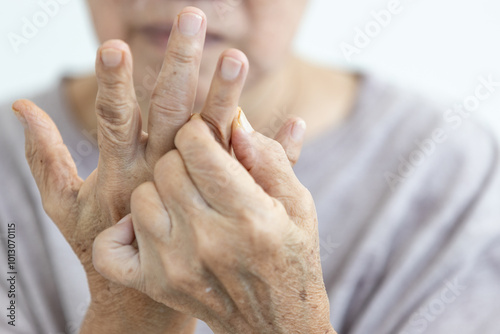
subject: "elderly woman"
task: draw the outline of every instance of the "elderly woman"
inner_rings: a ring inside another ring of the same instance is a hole
[[[60,85],[33,99],[16,101],[12,107],[26,131],[12,126],[12,114],[1,113],[0,129],[2,160],[1,226],[3,235],[17,235],[10,282],[2,279],[7,317],[0,324],[1,333],[277,333],[342,333],[348,334],[496,332],[500,325],[496,313],[500,306],[500,187],[499,150],[494,137],[478,126],[448,113],[442,118],[435,107],[368,76],[316,67],[292,56],[289,47],[307,1],[280,1],[196,2],[196,7],[185,7],[185,1],[89,1],[97,33],[103,43],[97,54],[95,77],[64,79]],[[34,182],[24,161],[23,144]]]

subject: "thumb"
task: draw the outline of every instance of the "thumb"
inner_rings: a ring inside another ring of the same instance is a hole
[[[94,241],[92,258],[94,267],[100,274],[109,280],[123,285],[129,287],[138,288],[140,280],[140,262],[139,251],[131,244],[135,241],[135,236],[131,214],[128,214],[116,224],[100,233]]]
[[[307,212],[298,212],[302,206],[305,210],[309,210],[309,206],[303,206],[305,198],[310,198],[309,192],[300,182],[295,175],[290,162],[296,161],[299,155],[302,144],[302,139],[296,140],[293,135],[295,126],[301,127],[302,138],[305,129],[302,124],[296,124],[303,122],[301,119],[295,119],[288,121],[279,132],[277,137],[287,146],[288,157],[284,147],[279,142],[254,131],[248,122],[243,112],[240,112],[238,119],[233,122],[232,144],[235,156],[248,171],[257,183],[271,196],[279,200],[286,208],[288,213],[292,215],[305,215]],[[292,159],[288,160],[291,155]]]
[[[59,226],[59,222],[76,223],[76,219],[67,216],[67,212],[72,212],[76,201],[77,195],[83,181],[78,176],[75,164],[67,148],[64,144],[60,134],[56,126],[49,116],[32,102],[27,100],[17,100],[11,107],[25,129],[25,150],[26,158],[41,195],[43,206],[48,215],[54,220],[63,234],[72,230],[73,226]]]

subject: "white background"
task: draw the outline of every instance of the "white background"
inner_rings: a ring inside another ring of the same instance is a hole
[[[330,66],[358,69],[376,73],[387,80],[425,94],[449,105],[462,101],[473,93],[479,82],[478,77],[491,75],[500,82],[500,0],[401,0],[401,12],[393,17],[391,23],[349,62],[344,57],[339,46],[343,42],[353,44],[356,26],[362,29],[372,20],[371,12],[386,8],[391,0],[312,0],[296,42],[296,50],[302,55]],[[20,33],[24,17],[30,19],[41,9],[36,1],[4,1],[0,15],[0,102],[10,101],[16,98],[28,96],[56,81],[62,73],[86,72],[93,69],[94,59],[97,45],[84,0],[69,0],[38,34],[16,53],[8,39],[8,32]],[[500,130],[500,87],[474,114],[474,116],[488,121]]]

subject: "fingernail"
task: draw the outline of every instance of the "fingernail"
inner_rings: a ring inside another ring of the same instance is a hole
[[[244,113],[240,107],[239,109],[238,122],[240,123],[243,128],[247,133],[251,133],[255,131],[247,119]]]
[[[131,214],[128,214],[119,221],[118,220],[117,225],[120,224],[122,224],[130,220],[131,218]]]
[[[123,52],[120,50],[113,48],[109,48],[101,51],[101,58],[105,66],[113,68],[118,66],[121,62],[123,57]]]
[[[178,21],[179,31],[183,34],[189,36],[193,36],[195,35],[200,31],[203,19],[200,15],[193,13],[184,13],[179,16],[179,23]]]
[[[12,110],[13,110],[15,115],[18,119],[22,126],[26,129],[28,128],[28,124],[26,120],[22,114],[17,110],[16,110],[13,105]]]
[[[292,128],[292,132],[291,132],[293,140],[297,141],[301,141],[303,139],[306,129],[306,124],[304,120],[297,120],[299,121],[295,122]]]
[[[237,78],[240,72],[243,65],[243,63],[242,62],[231,57],[224,57],[222,61],[221,68],[221,73],[222,77],[226,80],[233,80]]]

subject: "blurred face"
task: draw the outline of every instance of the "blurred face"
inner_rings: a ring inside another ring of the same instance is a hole
[[[205,12],[208,22],[208,28],[205,49],[200,71],[200,77],[196,104],[199,105],[205,99],[218,58],[221,52],[229,48],[241,49],[248,56],[250,63],[250,71],[246,86],[252,86],[265,74],[279,67],[287,57],[293,36],[298,25],[307,0],[202,0],[194,1],[172,0],[88,0],[98,37],[101,42],[111,39],[121,39],[129,44],[133,55],[135,68],[134,78],[139,100],[144,93],[148,96],[163,61],[163,56],[174,19],[180,10],[189,5],[198,7]]]

